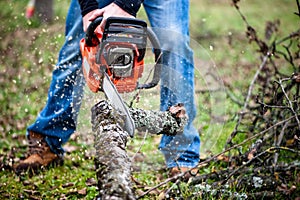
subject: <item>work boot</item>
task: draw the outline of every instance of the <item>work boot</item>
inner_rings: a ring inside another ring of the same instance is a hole
[[[32,172],[37,172],[38,170],[48,166],[52,164],[62,164],[64,159],[51,151],[50,148],[46,142],[43,135],[31,131],[29,132],[28,143],[29,148],[28,157],[24,160],[20,161],[20,162],[15,168],[16,173],[18,174],[25,171],[30,170],[34,171]]]
[[[171,168],[169,174],[170,177],[173,177],[181,173],[183,173],[189,170],[191,170],[191,171],[188,172],[184,175],[183,180],[186,181],[187,181],[192,177],[196,176],[198,172],[198,169],[197,168],[193,168],[192,171],[191,168],[185,167],[173,167],[175,168]]]

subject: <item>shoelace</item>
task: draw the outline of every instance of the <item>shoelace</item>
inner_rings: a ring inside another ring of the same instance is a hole
[[[29,145],[29,153],[30,155],[37,154],[40,156],[42,156],[43,152],[47,151],[47,148],[49,148],[46,143],[43,139],[30,139],[29,142],[28,147]]]

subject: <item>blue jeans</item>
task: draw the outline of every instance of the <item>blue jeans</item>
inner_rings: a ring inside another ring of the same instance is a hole
[[[151,24],[160,41],[162,49],[164,53],[164,64],[161,77],[161,110],[167,110],[169,106],[179,103],[184,103],[190,120],[184,130],[183,134],[175,136],[169,136],[163,135],[159,147],[165,157],[167,166],[169,168],[177,166],[184,167],[195,167],[199,161],[200,139],[197,131],[192,124],[196,114],[196,109],[194,103],[194,76],[193,53],[189,46],[189,34],[188,30],[189,22],[189,0],[170,0],[166,1],[156,0],[145,0],[143,4]],[[60,51],[58,61],[55,69],[52,75],[52,79],[48,93],[48,99],[46,104],[34,123],[28,127],[27,131],[33,131],[42,134],[53,152],[60,155],[64,153],[62,145],[68,141],[71,135],[76,129],[76,122],[83,95],[84,78],[81,69],[81,56],[79,48],[79,41],[84,35],[82,27],[82,20],[80,8],[77,0],[72,0],[66,20],[66,39],[64,44]],[[103,7],[109,4],[112,0],[99,0],[99,7]]]

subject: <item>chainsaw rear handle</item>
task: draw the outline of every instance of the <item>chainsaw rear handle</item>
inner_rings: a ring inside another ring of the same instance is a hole
[[[162,66],[162,52],[160,46],[159,40],[155,34],[149,27],[147,29],[147,25],[145,21],[132,18],[110,17],[109,17],[106,22],[102,40],[106,40],[108,36],[108,33],[115,32],[120,32],[124,31],[127,33],[131,33],[126,29],[117,29],[117,30],[109,28],[111,24],[115,23],[122,24],[130,26],[137,26],[141,27],[145,30],[147,31],[147,36],[152,44],[153,50],[155,57],[155,63],[153,76],[152,80],[148,83],[143,84],[139,84],[137,85],[137,89],[148,89],[156,86],[158,83],[160,79],[161,70]],[[92,47],[99,45],[101,41],[100,42],[98,38],[94,31],[99,26],[103,19],[103,17],[99,17],[92,21],[91,23],[87,29],[85,40],[86,45]],[[138,31],[134,31],[133,34],[142,34],[142,33]]]
[[[147,36],[149,39],[153,47],[153,51],[155,56],[155,63],[153,76],[151,82],[143,84],[139,84],[137,85],[137,89],[148,89],[152,88],[156,86],[160,80],[161,71],[162,67],[162,52],[161,50],[159,41],[155,33],[148,27],[147,30]]]

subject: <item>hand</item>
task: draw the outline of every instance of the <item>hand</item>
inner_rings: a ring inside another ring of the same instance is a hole
[[[83,28],[85,32],[87,29],[87,28],[91,22],[92,21],[98,17],[102,15],[103,19],[100,25],[102,32],[104,29],[104,25],[107,18],[111,16],[120,17],[136,18],[125,11],[117,5],[114,3],[112,3],[107,6],[101,9],[97,9],[90,12],[83,17]]]

